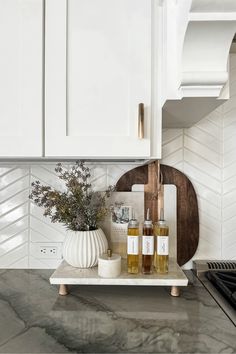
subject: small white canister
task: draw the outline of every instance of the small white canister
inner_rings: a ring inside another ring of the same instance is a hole
[[[115,278],[119,276],[121,272],[121,256],[117,254],[112,254],[111,250],[109,249],[107,253],[108,254],[103,254],[98,257],[98,275],[103,278]]]

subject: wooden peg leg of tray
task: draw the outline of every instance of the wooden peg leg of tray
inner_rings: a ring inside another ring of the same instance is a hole
[[[59,292],[58,290],[59,295],[63,296],[68,295],[69,291],[68,290],[68,286],[64,284],[60,284],[59,287]]]
[[[175,297],[179,297],[180,295],[180,288],[177,286],[172,286],[171,289],[171,293],[170,291],[171,296]]]

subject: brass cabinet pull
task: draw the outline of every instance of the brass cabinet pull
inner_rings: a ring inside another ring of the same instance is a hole
[[[140,103],[138,107],[138,137],[139,139],[143,139],[144,137],[144,104],[142,103]]]

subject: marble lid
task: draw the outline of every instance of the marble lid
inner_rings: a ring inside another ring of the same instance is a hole
[[[104,262],[112,262],[110,263],[116,262],[121,260],[121,256],[118,254],[112,254],[112,256],[110,257],[108,257],[107,253],[103,253],[105,254],[100,255],[98,258],[99,261]]]

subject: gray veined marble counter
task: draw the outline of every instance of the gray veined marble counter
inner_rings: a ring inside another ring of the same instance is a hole
[[[65,297],[58,296],[56,286],[50,285],[48,280],[52,272],[47,270],[1,270],[0,278],[0,353],[167,353],[236,353],[235,327],[197,280],[192,284],[182,289],[182,296],[178,298],[170,297],[168,287],[91,286],[73,287],[69,296]]]

